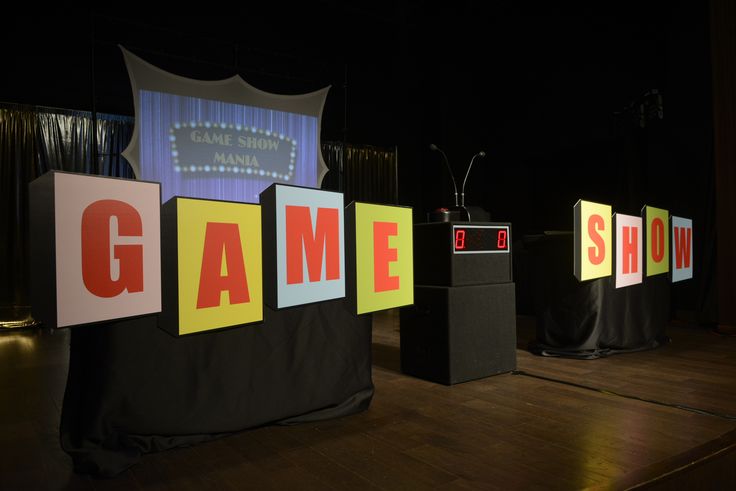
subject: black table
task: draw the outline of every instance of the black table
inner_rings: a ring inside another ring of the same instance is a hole
[[[156,316],[74,328],[71,338],[70,365],[60,427],[62,447],[73,459],[76,471],[111,477],[135,464],[142,454],[214,439],[228,434],[268,423],[293,424],[342,416],[367,409],[374,394],[371,373],[371,315],[354,316],[343,299],[276,311],[264,307],[264,323],[176,338],[157,327]]]
[[[537,318],[537,340],[530,345],[530,350],[541,355],[595,358],[611,354],[655,348],[668,340],[665,332],[670,315],[670,284],[666,274],[645,278],[642,284],[616,289],[613,276],[579,283],[573,276],[573,233],[527,236],[515,249],[515,277],[520,300],[520,312],[530,310]]]

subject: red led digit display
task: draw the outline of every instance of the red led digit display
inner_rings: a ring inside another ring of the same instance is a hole
[[[497,245],[498,249],[506,249],[507,245],[507,231],[504,229],[499,229],[498,232],[497,241]]]
[[[466,231],[463,229],[456,229],[455,234],[455,250],[464,250],[465,248],[465,239]]]
[[[453,240],[454,252],[460,253],[509,252],[509,228],[505,226],[455,226]]]

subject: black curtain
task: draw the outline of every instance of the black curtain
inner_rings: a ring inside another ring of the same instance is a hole
[[[37,127],[35,113],[0,107],[0,202],[2,206],[0,213],[0,257],[0,322],[22,321],[30,316],[29,301],[29,264],[27,256],[28,232],[28,183],[40,174],[37,159]]]
[[[736,289],[733,284],[736,273],[736,234],[733,227],[736,222],[736,142],[734,135],[736,131],[736,61],[736,33],[733,28],[736,17],[736,8],[732,2],[725,0],[712,0],[710,6],[713,89],[715,160],[715,200],[717,235],[717,281],[718,323],[722,331],[732,334],[736,333]]]
[[[346,205],[353,201],[359,201],[383,204],[398,204],[397,153],[395,148],[388,149],[367,145],[344,144],[340,142],[323,142],[322,147],[323,158],[330,171],[324,178],[322,188],[343,191]],[[342,167],[342,180],[340,175]]]
[[[81,173],[130,178],[134,178],[132,169],[121,155],[132,135],[134,122],[134,118],[103,114],[97,114],[97,162],[93,156],[93,141],[91,137],[94,125],[92,116],[89,112],[69,111],[53,111],[41,110],[36,112],[38,131],[38,158],[42,173],[52,169]]]
[[[321,147],[322,155],[328,170],[327,174],[324,176],[321,187],[326,190],[337,191],[342,191],[343,186],[342,177],[344,164],[343,159],[344,154],[343,149],[343,143],[339,142],[322,142]]]
[[[0,233],[4,239],[0,244],[0,322],[14,322],[25,321],[30,318],[29,266],[30,262],[28,243],[28,183],[50,170],[59,170],[131,178],[133,174],[131,167],[120,155],[129,142],[133,129],[133,118],[101,114],[96,115],[98,161],[93,158],[93,142],[91,137],[95,123],[92,113],[10,104],[0,104],[0,193],[2,205],[0,212]]]

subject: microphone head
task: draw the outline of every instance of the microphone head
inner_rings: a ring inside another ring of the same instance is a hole
[[[480,151],[478,155],[481,157],[485,157],[486,153],[484,151]]]
[[[438,149],[438,147],[433,143],[432,142],[429,146],[430,150],[435,151],[439,150]]]

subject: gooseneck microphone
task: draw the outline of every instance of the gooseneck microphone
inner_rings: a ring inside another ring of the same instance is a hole
[[[464,190],[467,179],[472,166],[476,158],[479,157],[483,158],[487,154],[483,151],[480,151],[472,157],[471,161],[465,175],[462,186],[460,197],[460,206],[464,207]]]
[[[430,150],[439,152],[442,154],[444,161],[452,179],[454,190],[455,202],[455,206],[458,206],[458,194],[456,182],[453,173],[451,169],[446,155],[444,151],[443,151],[432,142],[429,146]]]

